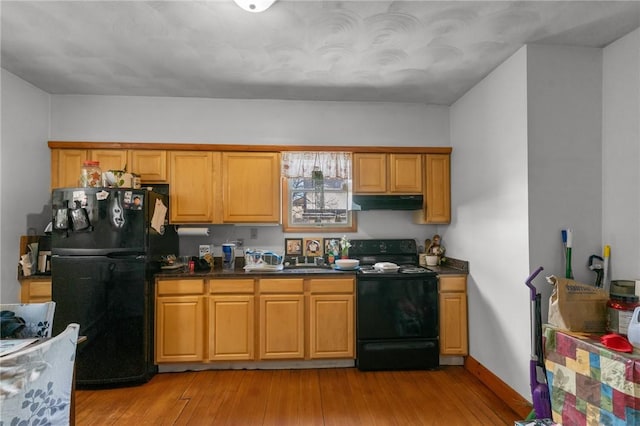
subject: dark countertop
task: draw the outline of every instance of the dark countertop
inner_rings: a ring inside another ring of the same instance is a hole
[[[232,271],[228,270],[216,269],[212,271],[203,271],[190,273],[171,271],[165,271],[155,274],[155,278],[235,278],[258,277],[293,276],[330,276],[335,277],[340,275],[347,276],[351,276],[355,275],[355,271],[343,271],[326,268],[308,268],[286,269],[279,271],[246,271],[240,268]]]
[[[427,266],[427,268],[439,274],[445,275],[446,274],[469,274],[469,262],[453,258],[447,257],[445,261],[441,265],[437,266]]]
[[[329,276],[336,277],[340,275],[349,276],[355,275],[356,271],[345,271],[322,267],[306,267],[287,269],[280,271],[246,271],[240,267],[232,271],[228,270],[222,270],[219,266],[213,270],[203,271],[198,271],[191,273],[169,270],[155,274],[155,278],[204,278],[202,279],[217,278],[270,277],[281,276],[307,277],[311,275],[316,276]],[[430,266],[427,268],[440,275],[451,274],[468,274],[469,270],[468,262],[452,258],[446,258],[445,262],[438,266]]]

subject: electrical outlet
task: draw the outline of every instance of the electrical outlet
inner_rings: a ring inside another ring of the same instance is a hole
[[[250,228],[250,239],[257,239],[258,235],[258,229],[256,228]]]
[[[244,243],[244,239],[240,238],[239,237],[236,241],[236,245],[239,247],[242,247]]]

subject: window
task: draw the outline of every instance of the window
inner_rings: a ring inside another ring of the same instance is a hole
[[[331,231],[356,231],[355,215],[351,211],[351,154],[339,152],[287,152],[282,155],[283,192],[284,196],[283,209],[283,227],[285,231],[318,231],[324,228]]]

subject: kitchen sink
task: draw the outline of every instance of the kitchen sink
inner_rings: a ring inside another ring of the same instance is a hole
[[[298,273],[322,273],[331,272],[335,270],[329,265],[322,266],[316,265],[308,265],[291,265],[285,266],[283,272]]]
[[[286,272],[293,273],[323,273],[334,272],[333,268],[327,267],[308,267],[304,268],[285,268],[283,272],[288,273]]]

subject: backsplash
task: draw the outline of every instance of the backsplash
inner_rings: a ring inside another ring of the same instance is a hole
[[[214,257],[220,257],[222,253],[221,245],[224,243],[242,241],[242,245],[237,247],[236,252],[237,257],[243,256],[245,248],[256,248],[285,253],[285,239],[295,238],[300,239],[315,237],[323,239],[327,237],[341,237],[345,235],[350,239],[391,238],[411,238],[415,239],[419,247],[423,247],[425,239],[430,237],[436,233],[442,234],[443,226],[413,224],[412,212],[402,211],[367,211],[358,213],[358,232],[352,233],[344,233],[327,230],[326,232],[310,233],[284,233],[280,225],[266,226],[262,225],[192,225],[200,227],[207,226],[210,230],[210,236],[206,237],[180,236],[180,255],[187,256],[198,256],[199,244],[214,244],[214,249],[213,253]]]

